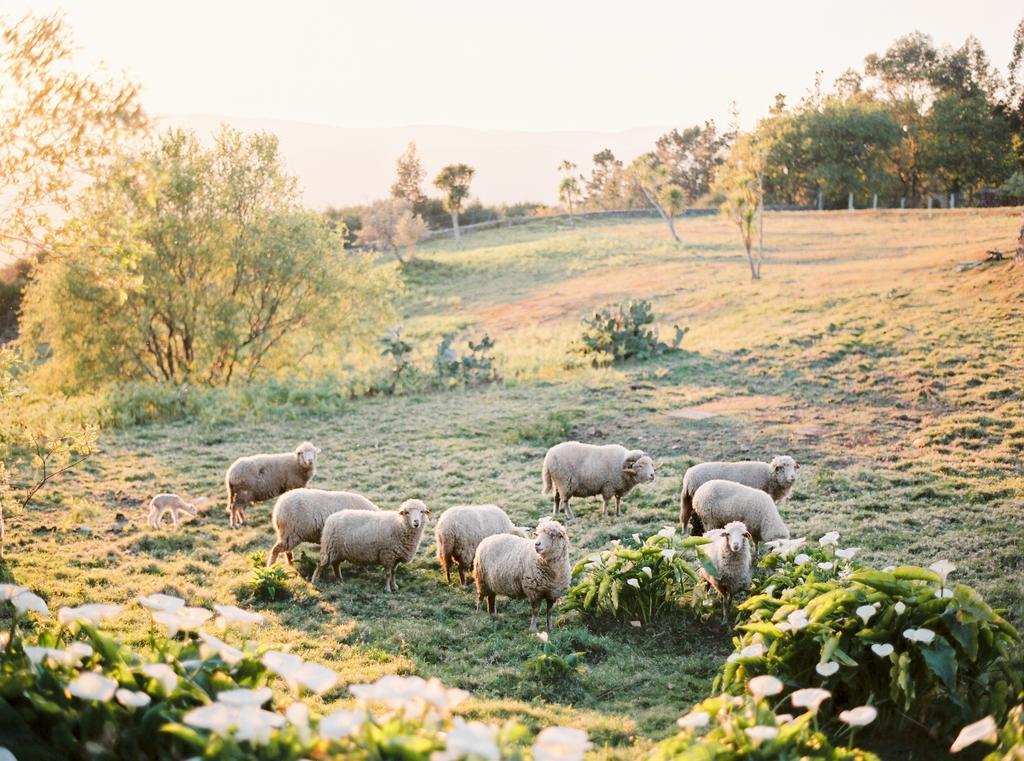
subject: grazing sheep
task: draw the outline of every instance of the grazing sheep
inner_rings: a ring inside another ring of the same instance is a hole
[[[525,538],[529,536],[529,529],[515,526],[502,509],[495,505],[458,505],[445,510],[440,517],[435,527],[435,537],[437,549],[437,558],[449,584],[451,580],[451,564],[457,562],[460,582],[466,585],[466,570],[472,567],[477,547],[482,540],[491,535],[507,533],[517,535]]]
[[[571,575],[569,538],[563,526],[552,519],[543,519],[537,527],[534,540],[506,534],[493,535],[480,542],[474,560],[474,572],[478,597],[477,611],[486,598],[488,612],[493,615],[496,611],[495,596],[500,594],[513,598],[525,598],[531,605],[530,631],[536,631],[541,599],[546,601],[546,627],[550,632],[552,606],[567,590]]]
[[[378,507],[361,495],[343,491],[329,491],[307,488],[299,488],[287,492],[277,499],[272,514],[272,522],[277,539],[269,554],[266,566],[270,567],[276,560],[278,555],[283,552],[289,565],[294,565],[291,551],[303,542],[319,544],[326,519],[332,514],[345,510],[356,510],[379,511]]]
[[[322,533],[320,559],[311,581],[315,584],[325,568],[332,567],[340,581],[340,563],[344,560],[357,565],[379,565],[384,567],[386,572],[385,592],[398,591],[398,586],[395,577],[395,567],[400,563],[408,563],[413,559],[420,543],[425,525],[430,512],[421,500],[411,499],[405,501],[398,511],[344,511],[332,514],[326,520]]]
[[[790,532],[783,522],[772,498],[764,492],[732,481],[714,479],[703,484],[695,493],[693,499],[694,515],[706,530],[722,528],[732,521],[743,521],[752,536],[753,541],[758,543],[790,538]]]
[[[757,461],[722,462],[709,462],[696,465],[688,469],[684,475],[680,503],[680,521],[685,532],[689,521],[693,520],[693,535],[701,535],[704,530],[697,519],[693,519],[693,497],[698,488],[709,480],[718,479],[739,483],[765,492],[777,503],[784,501],[788,496],[797,478],[798,465],[791,456],[777,456],[769,463]]]
[[[305,487],[315,474],[317,454],[322,451],[309,442],[302,442],[293,452],[276,454],[260,454],[238,458],[228,469],[225,478],[228,494],[228,504],[229,524],[231,528],[241,527],[246,521],[245,509],[253,503],[274,498],[289,490]]]
[[[549,449],[543,462],[543,495],[554,500],[553,517],[557,517],[560,503],[562,502],[568,521],[574,520],[575,516],[569,504],[571,497],[588,497],[600,495],[603,499],[602,516],[607,513],[609,501],[614,496],[616,507],[615,514],[619,516],[621,499],[640,483],[648,483],[656,480],[653,460],[641,450],[628,450],[617,444],[598,446],[571,441],[561,443]]]
[[[180,527],[179,512],[184,512],[194,517],[198,511],[195,504],[186,502],[177,494],[162,493],[153,497],[149,503],[150,511],[147,518],[148,524],[153,528],[160,528],[163,519],[167,512],[171,514],[174,530]]]
[[[700,574],[719,594],[723,602],[723,620],[734,595],[749,588],[752,578],[753,557],[751,547],[752,537],[745,524],[740,521],[731,521],[724,528],[707,531],[703,536],[712,540],[710,544],[702,545],[701,548],[715,569],[717,577],[713,578],[702,567]]]

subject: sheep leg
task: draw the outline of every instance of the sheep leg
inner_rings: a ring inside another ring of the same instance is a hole
[[[553,518],[557,518],[559,506],[560,501],[558,493],[556,489],[555,495],[553,499],[553,510],[552,514]]]
[[[537,621],[539,613],[540,604],[540,600],[530,600],[531,610],[531,618],[529,631],[533,632],[537,632]]]
[[[393,571],[393,567],[385,567],[386,578],[385,583],[385,593],[392,593],[392,588],[391,584]]]
[[[465,572],[461,563],[459,563],[458,568],[458,573],[460,582],[464,587],[466,584],[466,576]]]
[[[147,518],[148,525],[152,528],[157,528],[158,526],[156,522],[155,517],[159,511],[155,508],[151,508],[150,512]]]
[[[337,581],[341,582],[342,580],[341,572],[340,570],[341,562],[339,559],[333,566],[333,568]]]
[[[566,515],[566,521],[571,522],[575,520],[575,516],[570,505],[570,501],[568,497],[563,497],[563,508]]]
[[[492,616],[496,614],[496,594],[489,594],[487,598],[487,603],[488,613]]]
[[[171,508],[171,514],[174,527],[176,531],[180,528],[180,524],[178,512],[177,508]]]
[[[546,598],[546,631],[550,632],[552,628],[552,614],[553,602],[550,598]]]
[[[320,577],[323,569],[330,567],[328,563],[321,563],[316,567],[310,580],[310,584],[316,585]]]
[[[451,573],[450,562],[451,562],[449,558],[442,558],[442,566],[446,576],[446,584],[450,585],[451,579]]]
[[[608,511],[609,499],[607,496],[602,495],[603,504],[602,505],[602,518],[606,516]]]
[[[615,511],[615,515],[618,516],[620,515],[621,500],[620,496],[616,495],[615,498],[616,507]]]
[[[266,562],[266,567],[271,567],[275,562],[279,553],[284,549],[284,543],[278,540],[272,548]]]
[[[286,549],[284,552],[286,558],[289,565],[294,568],[293,557],[291,551]]]

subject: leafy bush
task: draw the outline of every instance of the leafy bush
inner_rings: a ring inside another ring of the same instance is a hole
[[[390,358],[391,363],[386,379],[374,385],[373,390],[379,393],[390,395],[394,394],[403,381],[415,373],[416,369],[411,360],[413,345],[402,338],[400,328],[390,332],[377,342],[381,347],[380,357]]]
[[[539,632],[538,637],[542,644],[541,652],[527,660],[524,668],[527,675],[545,683],[554,683],[575,677],[583,672],[584,668],[582,664],[585,653],[580,651],[571,652],[563,654],[559,652],[555,644],[551,642],[548,632]]]
[[[340,676],[324,666],[247,641],[235,632],[262,624],[262,616],[228,606],[216,606],[225,640],[210,635],[200,627],[214,615],[206,609],[185,607],[184,600],[160,594],[138,600],[153,611],[154,628],[145,649],[133,650],[99,631],[102,622],[120,615],[123,605],[92,605],[60,609],[56,626],[34,623],[34,635],[21,627],[22,616],[50,616],[45,601],[21,587],[1,585],[0,607],[13,609],[13,624],[0,652],[0,730],[5,748],[18,758],[44,761],[128,758],[169,759],[258,759],[292,761],[303,758],[400,759],[410,761],[471,756],[493,759],[521,759],[528,751],[529,731],[511,720],[502,727],[466,721],[452,713],[470,694],[421,677],[386,676],[372,684],[351,685],[347,691],[357,700],[356,706],[319,715],[300,699],[307,692],[322,696],[335,690]],[[582,731],[549,726],[533,740],[533,757],[556,757],[579,761],[590,744]],[[291,688],[287,699],[273,689],[281,683]]]
[[[858,566],[851,559],[851,551],[816,548],[793,556],[799,549],[793,541],[782,552],[767,556],[761,566],[772,572],[753,595],[738,607],[749,616],[737,629],[743,633],[735,639],[736,650],[715,680],[715,688],[739,694],[755,674],[772,674],[791,687],[822,686],[832,691],[835,710],[869,703],[876,706],[883,722],[900,725],[908,721],[951,729],[988,711],[1003,716],[1011,699],[1021,688],[1021,674],[1009,666],[1012,649],[1021,642],[1016,630],[967,585],[946,583],[953,566],[942,561],[929,569],[907,566],[880,571]],[[823,538],[826,545],[839,539],[834,533]]]
[[[289,574],[282,565],[278,564],[269,567],[265,567],[265,558],[263,552],[257,552],[250,555],[250,561],[253,567],[251,578],[245,586],[245,591],[250,599],[256,601],[271,602],[288,598],[291,594],[288,585]]]
[[[738,759],[761,759],[779,761],[879,761],[873,753],[854,748],[833,747],[826,736],[818,730],[815,710],[808,710],[795,717],[788,715],[777,715],[764,696],[732,696],[725,694],[698,703],[690,713],[679,720],[681,731],[675,736],[659,744],[650,758],[654,761],[731,761]]]
[[[496,343],[486,334],[475,343],[472,338],[467,341],[468,351],[460,356],[453,346],[455,334],[451,333],[444,336],[437,348],[434,361],[435,378],[439,385],[446,388],[461,384],[469,386],[499,381],[500,377],[494,366],[494,359],[490,352]]]
[[[667,527],[644,540],[637,533],[627,542],[613,541],[610,549],[591,554],[577,563],[573,570],[573,583],[567,591],[562,606],[562,612],[576,611],[590,618],[607,617],[645,624],[685,602],[694,589],[698,574],[682,553],[708,541],[700,536],[678,540],[675,527]]]
[[[675,335],[671,345],[660,342],[653,328],[654,317],[651,302],[644,300],[637,300],[615,307],[606,307],[589,318],[582,319],[584,330],[574,347],[575,353],[590,360],[594,366],[634,359],[643,360],[678,348],[687,330],[675,325]]]

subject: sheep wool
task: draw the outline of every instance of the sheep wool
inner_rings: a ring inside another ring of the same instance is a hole
[[[299,488],[287,492],[278,498],[272,511],[272,522],[276,535],[276,542],[269,553],[266,566],[273,565],[279,554],[283,552],[289,565],[293,565],[292,550],[303,542],[319,544],[325,522],[330,515],[345,510],[379,511],[378,507],[366,498],[356,493],[341,491],[329,491],[307,488]]]
[[[601,496],[603,501],[602,515],[607,514],[610,499],[614,497],[616,506],[615,514],[620,515],[621,499],[639,484],[652,482],[656,479],[653,460],[641,450],[629,450],[617,444],[599,446],[572,441],[560,443],[549,449],[544,460],[542,473],[544,497],[553,498],[553,517],[557,517],[561,503],[569,521],[576,519],[569,503],[570,498]]]
[[[723,528],[705,532],[704,537],[713,540],[709,543],[700,547],[715,569],[717,577],[713,578],[702,568],[700,572],[702,576],[719,594],[723,601],[723,616],[735,594],[749,588],[752,578],[753,555],[751,548],[752,537],[745,524],[740,521],[731,521]]]
[[[290,490],[305,487],[315,474],[316,466],[316,456],[322,451],[309,442],[302,442],[292,453],[260,454],[238,458],[228,469],[225,478],[228,495],[228,506],[229,524],[231,528],[241,527],[246,521],[245,509],[254,503],[274,498]]]
[[[321,537],[320,560],[311,580],[315,585],[324,569],[331,567],[340,581],[340,562],[347,561],[356,565],[378,565],[384,567],[386,574],[385,592],[398,591],[398,586],[394,576],[397,564],[411,562],[419,546],[425,525],[430,512],[421,500],[411,499],[405,501],[398,511],[386,511],[346,510],[332,514],[326,520]]]
[[[546,628],[550,631],[552,624],[551,616],[553,604],[567,591],[571,574],[569,537],[560,522],[548,519],[541,522],[537,527],[534,540],[508,534],[493,535],[480,542],[475,555],[474,568],[477,592],[477,611],[486,599],[488,612],[493,615],[496,611],[496,595],[501,594],[511,598],[527,599],[531,607],[530,631],[536,631],[541,600],[546,601]]]
[[[732,521],[743,521],[756,543],[790,538],[790,532],[784,523],[772,498],[763,491],[730,481],[715,479],[704,483],[696,492],[693,499],[693,512],[707,530],[723,528]]]
[[[789,495],[797,479],[798,465],[791,456],[777,456],[769,463],[757,461],[722,462],[709,462],[696,465],[688,469],[684,475],[680,500],[680,521],[685,532],[688,522],[693,522],[693,535],[699,535],[704,532],[704,528],[693,514],[693,496],[702,485],[710,480],[717,479],[736,482],[765,492],[777,503],[784,501]]]
[[[451,507],[442,513],[435,527],[437,559],[446,576],[447,583],[451,582],[451,566],[456,563],[461,584],[466,584],[466,571],[472,567],[477,547],[483,539],[496,534],[514,534],[524,537],[528,535],[525,530],[515,526],[504,511],[498,505],[460,505]]]

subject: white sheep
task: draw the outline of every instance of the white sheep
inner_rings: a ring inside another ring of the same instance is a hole
[[[289,565],[293,565],[292,550],[303,542],[319,544],[324,525],[329,515],[345,510],[356,510],[379,511],[378,507],[361,495],[351,492],[301,488],[291,490],[279,497],[274,506],[272,514],[272,523],[276,533],[276,541],[269,554],[266,565],[271,566],[283,551]]]
[[[705,530],[693,516],[693,497],[698,488],[710,480],[718,479],[736,482],[765,492],[777,503],[785,501],[797,479],[798,465],[791,456],[777,456],[769,463],[756,461],[720,462],[707,462],[690,467],[684,475],[680,503],[680,521],[685,533],[688,522],[693,521],[693,535],[700,535]]]
[[[197,506],[193,503],[185,502],[178,494],[162,493],[153,497],[148,504],[150,509],[147,519],[149,526],[153,528],[160,528],[165,514],[170,513],[175,531],[180,527],[179,513],[184,512],[194,517],[197,513]]]
[[[784,523],[772,498],[765,492],[732,481],[713,479],[699,487],[693,497],[693,511],[702,526],[707,530],[722,528],[732,521],[742,521],[751,534],[753,541],[757,543],[790,538],[790,532]]]
[[[246,521],[245,509],[254,503],[274,498],[290,490],[305,487],[315,474],[316,466],[316,456],[322,451],[309,442],[303,442],[290,453],[260,454],[238,458],[228,469],[225,478],[228,494],[228,506],[229,524],[231,528],[241,527]]]
[[[321,537],[320,560],[311,580],[315,585],[324,569],[332,566],[337,577],[341,581],[340,562],[345,561],[358,565],[381,565],[386,571],[385,593],[399,589],[395,577],[395,569],[398,564],[411,562],[419,546],[425,525],[430,512],[421,500],[411,499],[405,501],[398,511],[344,511],[332,514],[326,520]]]
[[[486,598],[488,612],[493,615],[496,611],[495,595],[500,594],[513,598],[525,598],[531,605],[530,631],[536,631],[541,599],[546,601],[546,627],[550,632],[552,605],[565,593],[570,581],[570,542],[564,527],[557,521],[545,518],[537,527],[534,540],[508,534],[493,535],[484,539],[478,546],[474,561],[474,573],[477,591],[477,611]]]
[[[609,501],[614,496],[616,507],[615,514],[619,516],[621,499],[640,483],[649,483],[655,481],[655,470],[653,460],[641,450],[630,450],[615,444],[600,446],[571,441],[558,444],[548,450],[543,463],[543,496],[553,498],[553,517],[557,517],[560,501],[563,505],[568,521],[576,519],[568,501],[573,497],[588,497],[600,495],[603,499],[602,516],[607,513]]]
[[[702,568],[700,572],[702,576],[719,594],[723,602],[723,619],[734,595],[749,588],[752,578],[753,556],[751,545],[752,535],[742,521],[731,521],[721,529],[716,529],[706,532],[703,536],[712,540],[709,544],[699,547],[716,570],[714,578]]]
[[[507,533],[525,537],[529,536],[529,529],[515,526],[504,511],[496,505],[460,505],[444,510],[435,527],[435,535],[437,558],[449,584],[451,580],[451,564],[457,563],[460,582],[466,584],[466,570],[472,567],[477,547],[482,540],[491,535]]]

